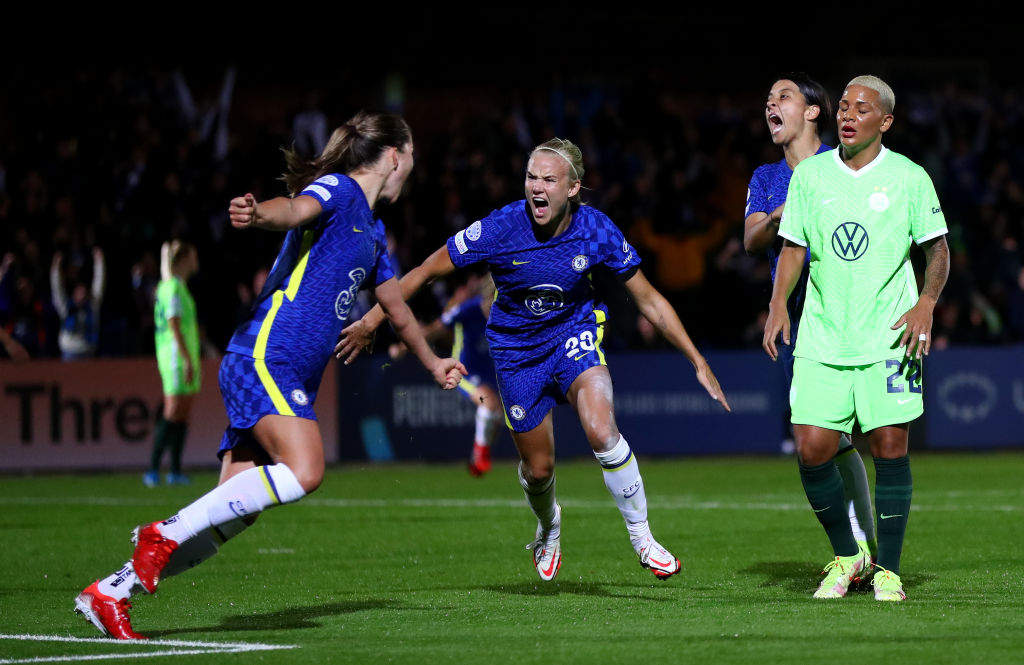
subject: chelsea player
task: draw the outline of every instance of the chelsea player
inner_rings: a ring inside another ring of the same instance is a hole
[[[726,411],[731,410],[717,380],[667,300],[644,278],[637,253],[607,216],[582,202],[580,195],[584,170],[581,150],[570,141],[555,138],[536,147],[530,155],[525,180],[526,199],[508,205],[452,236],[444,246],[400,280],[404,297],[409,297],[425,284],[458,268],[484,261],[490,270],[498,292],[486,331],[506,420],[520,457],[519,479],[538,522],[532,549],[535,568],[542,581],[554,580],[561,566],[560,531],[562,513],[555,494],[555,457],[551,410],[557,403],[572,403],[604,474],[605,483],[625,520],[631,543],[642,565],[663,580],[679,572],[680,561],[653,538],[648,522],[646,495],[636,459],[614,420],[612,383],[601,344],[607,313],[591,286],[590,272],[601,266],[621,279],[642,313],[695,367],[697,380]],[[336,348],[339,357],[350,363],[384,319],[376,307],[347,329]]]
[[[806,158],[832,149],[820,140],[820,133],[832,120],[831,106],[823,86],[802,72],[788,74],[773,83],[766,102],[765,117],[772,141],[783,149],[784,159],[757,167],[749,184],[744,227],[744,247],[750,253],[767,252],[773,281],[775,280],[779,254],[782,244],[778,232],[793,169]],[[874,519],[866,471],[862,458],[844,432],[834,460],[842,478],[851,528],[859,545],[873,557],[877,554]],[[807,286],[807,268],[811,254],[807,252],[804,268],[796,285],[786,304],[791,327],[791,336],[795,340]],[[794,359],[792,344],[778,346],[778,353],[786,378],[787,391],[792,384]]]
[[[229,214],[233,227],[287,231],[285,241],[249,319],[233,335],[219,371],[219,383],[229,420],[219,451],[222,462],[219,486],[169,518],[136,528],[133,558],[114,574],[89,586],[76,599],[76,609],[101,631],[122,639],[140,639],[130,624],[128,597],[141,590],[154,594],[161,579],[194,566],[216,553],[222,543],[244,529],[265,509],[299,500],[319,486],[324,476],[323,444],[313,407],[323,373],[359,288],[370,284],[397,333],[445,390],[455,388],[465,371],[461,363],[433,355],[405,302],[387,257],[384,225],[372,215],[376,203],[396,200],[413,165],[412,135],[404,120],[393,114],[360,112],[335,131],[321,155],[308,162],[287,151],[288,172],[283,178],[292,196],[257,203],[251,194],[231,200]]]

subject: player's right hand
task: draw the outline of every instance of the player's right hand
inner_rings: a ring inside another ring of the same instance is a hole
[[[431,368],[431,372],[438,385],[444,390],[451,390],[458,386],[464,376],[469,375],[466,367],[459,361],[453,358],[439,359],[435,366]]]
[[[229,216],[232,226],[236,228],[246,228],[250,226],[255,222],[257,205],[252,193],[247,193],[244,197],[234,197],[229,204]]]
[[[334,350],[336,358],[343,361],[347,366],[363,351],[370,352],[374,341],[374,331],[369,329],[361,318],[342,330]]]
[[[782,341],[787,345],[791,344],[790,337],[790,321],[787,309],[784,303],[779,306],[770,305],[763,338],[762,346],[774,362],[778,360],[778,351],[776,345],[776,341],[780,333],[782,334]]]

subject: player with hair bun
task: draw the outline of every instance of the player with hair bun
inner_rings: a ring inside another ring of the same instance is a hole
[[[119,571],[90,585],[76,599],[76,609],[101,631],[121,639],[143,639],[130,625],[128,598],[142,590],[153,594],[161,580],[198,564],[215,554],[223,543],[246,528],[264,509],[297,501],[319,487],[324,475],[323,443],[313,408],[321,378],[359,288],[370,284],[397,333],[443,388],[453,389],[466,371],[459,361],[435,357],[404,301],[387,255],[384,226],[372,216],[376,203],[396,200],[413,166],[413,138],[406,122],[394,114],[361,112],[335,131],[321,155],[308,162],[287,151],[288,172],[284,176],[290,195],[257,203],[251,193],[231,200],[228,211],[233,227],[287,231],[283,246],[247,321],[236,330],[219,369],[219,384],[230,422],[220,444],[221,476],[217,487],[168,519],[136,528],[134,555]]]
[[[556,404],[568,402],[575,407],[590,445],[603,470],[604,480],[626,523],[629,538],[641,565],[662,580],[680,572],[679,560],[654,539],[649,526],[645,490],[634,454],[615,424],[612,383],[601,344],[608,312],[592,288],[590,275],[593,270],[609,270],[622,281],[645,317],[695,365],[697,381],[728,411],[727,400],[709,366],[693,344],[672,307],[641,273],[637,253],[607,216],[582,202],[583,159],[579,148],[570,141],[555,139],[538,145],[530,154],[525,181],[525,199],[507,205],[452,236],[441,248],[401,279],[402,295],[408,299],[424,285],[457,269],[483,261],[489,269],[498,291],[486,330],[507,425],[520,455],[519,480],[538,522],[532,549],[535,569],[542,580],[553,580],[560,569],[562,513],[555,494],[555,454],[551,410]],[[345,330],[335,352],[348,363],[366,346],[384,317],[376,307]]]

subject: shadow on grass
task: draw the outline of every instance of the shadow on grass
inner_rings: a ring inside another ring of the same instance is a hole
[[[818,566],[804,562],[782,561],[763,561],[755,563],[738,572],[745,574],[762,576],[767,578],[756,586],[760,588],[782,587],[792,592],[814,592],[821,578],[821,570]],[[901,574],[901,580],[905,588],[923,586],[937,579],[937,575],[917,572]],[[850,587],[852,592],[871,592],[870,579],[866,579]]]
[[[642,590],[646,586],[640,586],[620,584],[605,584],[582,582],[546,582],[533,581],[511,584],[484,585],[483,589],[492,592],[513,595],[550,597],[564,595],[573,595],[593,597],[622,598],[633,600],[647,600],[661,602],[670,602],[672,598],[662,597],[655,597],[642,595]]]
[[[302,607],[296,607],[259,614],[246,614],[223,617],[218,625],[185,627],[159,631],[146,630],[146,635],[153,637],[163,637],[185,633],[224,632],[319,628],[321,624],[316,620],[323,617],[343,615],[362,611],[394,607],[400,605],[392,601],[369,601],[338,602]]]

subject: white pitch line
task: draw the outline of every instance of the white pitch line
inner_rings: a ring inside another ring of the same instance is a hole
[[[298,506],[342,508],[384,508],[391,507],[414,508],[458,508],[463,509],[496,508],[521,509],[525,504],[525,499],[467,499],[445,498],[419,499],[340,499],[311,497],[303,500]],[[789,502],[755,501],[745,502],[723,501],[699,501],[684,497],[675,498],[663,496],[659,499],[648,499],[650,508],[681,510],[802,511],[809,507],[805,502]],[[101,505],[148,505],[148,502],[134,500],[97,497],[90,498],[70,497],[0,497],[0,504],[35,505],[45,505],[58,504],[79,505],[86,503]],[[999,512],[1024,512],[1024,505],[1004,504],[942,504],[914,503],[913,510],[922,511],[953,512],[980,509]],[[613,505],[606,501],[585,501],[560,498],[560,503],[565,507],[600,510]],[[934,499],[953,498],[964,494],[931,493]]]
[[[277,645],[258,643],[186,641],[182,640],[121,640],[109,638],[84,638],[56,635],[0,634],[0,640],[12,640],[46,642],[99,644],[112,646],[144,648],[151,647],[185,647],[152,651],[144,651],[125,653],[68,655],[14,659],[0,659],[0,665],[7,665],[36,663],[73,662],[131,658],[147,658],[161,656],[171,656],[269,651],[299,648],[298,645]]]

